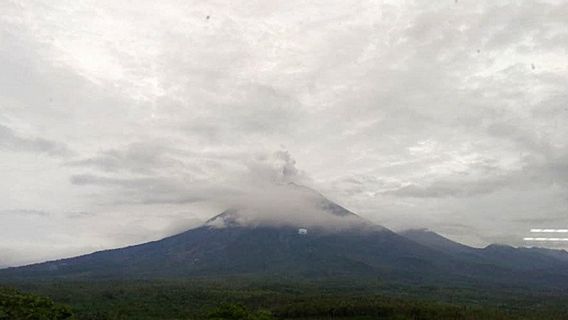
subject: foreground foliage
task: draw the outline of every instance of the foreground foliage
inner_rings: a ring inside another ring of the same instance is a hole
[[[72,319],[72,314],[70,308],[62,305],[56,304],[48,298],[20,292],[12,289],[4,288],[0,288],[0,320],[57,320]]]
[[[305,319],[353,319],[472,320],[476,319],[493,320],[522,319],[528,320],[545,319],[553,320],[568,319],[568,308],[565,304],[568,293],[558,292],[539,292],[518,288],[427,287],[407,286],[400,284],[383,284],[370,281],[355,283],[351,281],[323,282],[306,282],[286,280],[275,281],[263,279],[214,279],[194,280],[173,281],[128,281],[11,283],[21,290],[47,296],[59,303],[70,305],[77,319],[82,320],[172,320],[203,319],[216,320],[229,319],[238,320]],[[34,301],[34,309],[23,308],[46,316],[25,319],[70,319],[71,314],[68,309],[43,298],[14,291],[5,291],[22,298],[13,298],[11,304],[20,299]],[[0,320],[19,318],[5,317]]]
[[[214,309],[209,313],[207,318],[211,320],[242,320],[269,320],[274,318],[270,312],[265,310],[260,310],[253,313],[241,304],[223,304],[218,307]]]

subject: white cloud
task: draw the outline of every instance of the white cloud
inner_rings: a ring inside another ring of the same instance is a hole
[[[568,5],[562,1],[521,2],[479,1],[406,2],[394,1],[287,1],[228,3],[173,1],[7,1],[0,4],[0,102],[0,155],[3,180],[0,184],[0,210],[11,212],[50,212],[50,216],[26,215],[47,232],[34,242],[21,246],[21,254],[10,261],[29,261],[40,249],[39,241],[52,248],[52,256],[68,254],[64,241],[50,239],[47,234],[55,231],[86,248],[113,246],[153,239],[171,231],[172,221],[203,221],[243,194],[249,194],[264,183],[298,181],[316,188],[366,218],[396,229],[408,226],[428,227],[479,245],[494,241],[517,243],[531,227],[563,227],[567,181],[568,66],[564,63],[568,32],[565,21]],[[28,222],[0,215],[0,224],[29,235]],[[64,212],[89,212],[88,218],[69,218]],[[17,243],[14,235],[1,234],[2,243]],[[76,231],[92,224],[88,237]],[[106,234],[111,221],[118,232]]]

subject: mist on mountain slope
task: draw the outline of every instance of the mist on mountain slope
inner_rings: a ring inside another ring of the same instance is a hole
[[[290,183],[288,184],[274,184],[263,190],[254,190],[257,192],[244,194],[235,201],[232,207],[221,214],[207,221],[207,225],[218,228],[235,225],[252,227],[259,226],[277,226],[314,227],[335,230],[358,227],[359,228],[370,225],[368,221],[332,202],[316,191],[301,185]]]
[[[207,221],[207,225],[219,228],[228,226],[228,223],[244,226],[274,226],[317,227],[327,229],[340,229],[356,227],[361,227],[371,223],[328,199],[323,195],[309,187],[310,179],[305,173],[297,169],[295,161],[286,151],[280,150],[268,156],[258,158],[248,163],[246,172],[241,176],[237,176],[238,181],[234,181],[234,185],[240,185],[238,192],[227,194],[217,199],[211,199],[221,203],[227,210]]]

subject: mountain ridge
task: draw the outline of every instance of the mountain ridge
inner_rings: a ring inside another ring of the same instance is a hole
[[[386,281],[408,281],[416,283],[450,282],[455,283],[470,282],[505,285],[537,285],[547,287],[568,287],[568,262],[563,253],[541,249],[505,248],[494,246],[475,248],[459,244],[431,231],[411,231],[396,233],[382,226],[369,222],[312,190],[292,186],[294,192],[300,190],[307,193],[303,199],[312,201],[307,212],[312,214],[314,208],[320,210],[318,219],[325,217],[334,222],[329,225],[317,225],[321,220],[305,220],[301,223],[289,222],[277,225],[270,225],[271,220],[245,219],[247,208],[229,209],[210,219],[204,225],[158,240],[122,248],[99,251],[81,256],[0,270],[0,280],[28,279],[55,279],[70,280],[93,279],[142,279],[235,276],[280,276],[292,278],[323,279],[341,277],[382,279]],[[300,217],[304,212],[289,213],[292,218]],[[258,217],[259,212],[254,212],[252,218]],[[315,224],[307,226],[306,221]]]
[[[529,270],[562,267],[568,260],[568,255],[567,251],[540,248],[534,247],[515,247],[507,245],[497,244],[491,244],[481,248],[470,247],[454,241],[426,229],[411,229],[400,232],[400,234],[416,242],[428,247],[445,252],[453,256],[465,260],[472,261],[472,260],[506,267],[518,270]]]

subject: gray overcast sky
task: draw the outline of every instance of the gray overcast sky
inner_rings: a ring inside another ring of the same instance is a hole
[[[368,219],[391,228],[427,227],[459,241],[478,246],[496,242],[518,245],[531,227],[568,228],[568,1],[441,0],[437,1],[186,1],[4,1],[0,2],[0,265],[14,265],[151,240],[194,226],[223,209],[231,196],[275,182],[295,181],[312,187]]]

